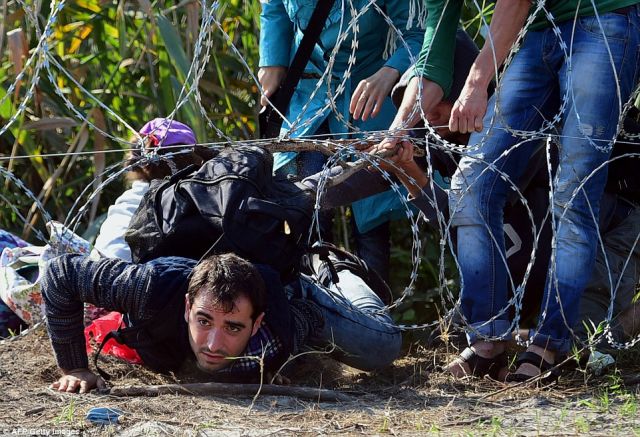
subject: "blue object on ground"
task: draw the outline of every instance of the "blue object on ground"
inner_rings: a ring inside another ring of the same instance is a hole
[[[121,416],[125,413],[123,411],[115,408],[101,407],[91,408],[87,414],[86,419],[90,421],[91,423],[99,425],[106,425],[117,424],[120,416]]]

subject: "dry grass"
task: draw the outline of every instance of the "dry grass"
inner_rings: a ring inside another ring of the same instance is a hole
[[[295,384],[335,389],[353,393],[354,401],[339,404],[304,401],[288,397],[259,397],[252,406],[252,398],[163,395],[156,398],[118,398],[101,395],[70,395],[54,392],[46,388],[58,374],[45,331],[41,329],[22,337],[0,344],[0,431],[18,429],[80,431],[84,434],[167,435],[271,435],[366,434],[414,435],[429,433],[447,435],[640,435],[637,387],[621,387],[619,375],[590,379],[580,372],[568,373],[553,389],[517,388],[502,391],[505,385],[489,380],[456,381],[441,372],[440,367],[454,351],[442,347],[432,351],[417,346],[391,368],[379,373],[363,373],[340,365],[325,357],[311,356],[298,364],[292,378]],[[135,366],[109,361],[103,366],[114,376],[113,384],[158,384],[188,381],[190,376],[165,377]],[[121,425],[104,428],[91,425],[84,418],[89,409],[97,406],[116,407],[126,412]],[[640,364],[632,354],[620,361],[620,371],[626,375],[637,372]]]

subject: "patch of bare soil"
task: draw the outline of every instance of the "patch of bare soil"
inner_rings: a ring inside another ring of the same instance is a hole
[[[340,434],[347,435],[421,435],[429,433],[447,435],[640,435],[639,400],[637,385],[623,385],[623,380],[638,373],[640,366],[636,355],[620,361],[616,372],[600,378],[592,378],[579,371],[566,373],[553,388],[511,387],[494,381],[473,379],[458,382],[442,372],[441,367],[455,351],[442,347],[432,350],[416,347],[391,368],[379,373],[364,373],[338,364],[324,356],[312,355],[295,362],[292,383],[299,386],[330,388],[350,396],[349,400],[338,402],[306,400],[291,396],[223,396],[162,395],[155,397],[119,397],[93,394],[83,395],[60,394],[47,388],[59,373],[45,332],[42,328],[13,340],[0,342],[0,433],[19,435],[159,435],[244,436]],[[107,360],[103,366],[113,377],[111,383],[115,386],[192,382],[189,377],[157,375],[140,367]],[[92,407],[118,408],[124,412],[119,425],[95,426],[84,418]]]

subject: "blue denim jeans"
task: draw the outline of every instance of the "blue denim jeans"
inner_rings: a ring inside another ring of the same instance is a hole
[[[391,318],[382,301],[366,284],[363,280],[349,271],[338,271],[339,283],[330,285],[328,289],[318,286],[311,278],[301,275],[301,285],[303,297],[311,300],[321,308],[324,319],[324,329],[311,340],[311,346],[315,348],[324,348],[335,346],[335,351],[332,355],[344,363],[362,370],[370,370],[379,369],[389,365],[399,356],[402,340],[400,331]]]
[[[546,127],[546,133],[559,132],[560,164],[553,182],[552,218],[555,229],[554,246],[534,344],[565,352],[570,346],[570,332],[567,326],[574,326],[577,320],[580,297],[593,269],[600,201],[607,175],[606,166],[599,167],[608,160],[610,152],[594,146],[609,146],[617,133],[620,110],[629,98],[637,82],[640,57],[640,23],[637,4],[626,14],[610,13],[599,15],[601,27],[596,16],[579,18],[576,24],[572,20],[558,24],[563,45],[552,29],[527,33],[522,45],[503,75],[498,93],[491,99],[484,121],[484,131],[471,137],[469,145],[479,146],[462,159],[452,182],[450,205],[452,223],[457,229],[457,257],[462,279],[461,310],[470,325],[468,340],[471,345],[483,336],[507,338],[514,327],[509,319],[509,288],[518,289],[522,284],[512,284],[506,264],[504,235],[502,230],[505,199],[520,178],[538,142],[525,136]],[[551,126],[543,122],[554,120],[555,115],[559,116]],[[563,108],[561,101],[566,95],[567,103]],[[564,49],[571,55],[567,61]],[[520,132],[508,132],[507,127]]]

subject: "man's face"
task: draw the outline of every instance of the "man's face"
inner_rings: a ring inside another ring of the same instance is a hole
[[[230,312],[223,312],[221,307],[214,304],[208,293],[200,291],[191,306],[187,297],[185,308],[185,319],[188,323],[190,344],[200,369],[207,372],[213,372],[230,365],[234,361],[226,358],[242,356],[250,337],[257,332],[263,319],[264,313],[260,314],[254,322],[251,317],[253,309],[249,299],[241,294],[234,302]]]
[[[448,127],[449,121],[453,107],[453,104],[446,100],[442,100],[429,114],[425,115],[427,120],[431,125],[436,127],[436,131],[441,137],[447,141],[459,144],[467,144],[469,138],[469,134],[461,134],[457,132],[451,132]]]
[[[426,115],[426,119],[431,125],[436,127],[436,131],[440,136],[445,137],[450,134],[448,127],[449,120],[453,106],[449,101],[443,100],[436,105],[430,113]]]

